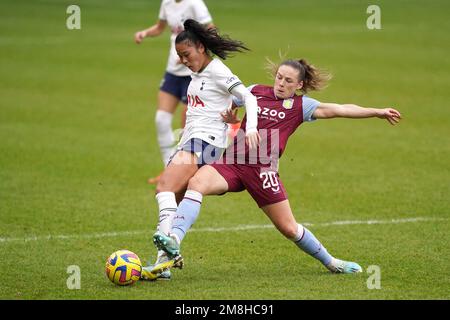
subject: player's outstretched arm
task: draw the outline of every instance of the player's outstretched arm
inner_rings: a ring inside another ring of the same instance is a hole
[[[317,119],[325,119],[341,117],[346,118],[366,118],[377,117],[381,119],[386,119],[390,124],[394,125],[400,121],[401,117],[400,112],[395,109],[391,108],[367,108],[352,104],[321,103],[316,109],[313,114],[313,117]]]
[[[139,44],[142,42],[145,37],[154,37],[160,35],[164,30],[168,23],[164,20],[158,20],[158,22],[154,25],[144,30],[136,32],[134,38],[136,43]]]

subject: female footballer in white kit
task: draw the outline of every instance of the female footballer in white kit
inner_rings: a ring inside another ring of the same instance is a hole
[[[185,128],[176,152],[171,158],[168,165],[162,174],[156,188],[156,197],[159,208],[159,218],[158,231],[167,234],[171,228],[172,221],[177,209],[177,197],[181,200],[189,180],[203,164],[210,164],[219,159],[227,145],[227,135],[228,125],[224,122],[221,114],[232,107],[233,96],[243,101],[246,109],[247,120],[246,133],[246,142],[251,149],[256,148],[259,142],[259,135],[257,131],[257,100],[242,83],[235,74],[217,58],[213,58],[213,54],[225,60],[231,52],[240,52],[248,49],[240,42],[218,34],[216,29],[207,28],[194,20],[189,19],[184,22],[184,30],[175,38],[176,50],[181,62],[193,72],[187,94],[188,98],[188,108]],[[143,268],[142,278],[152,280],[157,277],[170,278],[170,274],[153,269],[155,265],[161,268],[165,268],[164,261],[172,264],[177,262],[168,259],[164,252],[160,250],[156,263]]]
[[[187,101],[187,91],[191,78],[192,71],[180,62],[175,47],[175,38],[184,29],[183,22],[187,19],[194,19],[200,23],[212,27],[212,18],[203,0],[162,0],[159,13],[159,19],[156,24],[147,29],[136,32],[135,37],[136,43],[140,44],[145,37],[154,37],[162,34],[166,27],[169,26],[171,33],[170,40],[171,44],[165,73],[160,86],[158,96],[158,109],[155,116],[155,120],[158,142],[164,166],[166,166],[170,157],[174,151],[175,138],[172,127],[172,123],[173,115],[179,103],[183,103],[182,122],[182,128],[185,124],[185,112]],[[148,179],[151,184],[157,183],[159,177]]]

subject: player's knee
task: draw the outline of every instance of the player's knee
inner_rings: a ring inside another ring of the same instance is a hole
[[[183,184],[182,181],[178,180],[168,179],[163,176],[162,176],[158,182],[155,189],[155,193],[157,194],[161,192],[173,192],[177,194],[177,193],[184,192],[184,191],[186,187],[186,183]]]
[[[288,239],[293,239],[297,237],[298,232],[298,228],[297,224],[293,225],[279,226],[279,231]]]
[[[159,180],[156,186],[155,193],[157,194],[161,192],[172,191],[171,188],[172,187],[170,181],[163,176],[165,175],[162,175]]]
[[[189,181],[188,185],[188,189],[190,190],[194,190],[203,194],[205,190],[206,186],[206,184],[204,180],[200,178],[196,175],[194,175]]]

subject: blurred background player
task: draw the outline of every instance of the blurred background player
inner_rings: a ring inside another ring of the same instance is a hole
[[[259,139],[257,128],[257,104],[256,99],[242,83],[220,59],[212,57],[215,55],[222,59],[226,59],[230,53],[248,50],[243,43],[218,34],[216,29],[208,28],[192,19],[184,21],[184,30],[176,36],[175,44],[177,53],[182,63],[192,71],[192,79],[188,88],[188,110],[186,116],[186,123],[181,140],[174,155],[170,159],[157,184],[156,191],[156,198],[159,210],[159,223],[157,229],[162,234],[168,234],[172,225],[173,216],[177,210],[177,202],[184,194],[190,178],[198,171],[199,167],[207,163],[211,163],[220,158],[223,151],[228,145],[227,136],[228,126],[222,118],[222,113],[232,106],[233,96],[242,101],[246,109],[246,131],[244,139],[250,149],[256,149]],[[163,278],[170,278],[170,274],[157,272],[152,264],[143,268],[142,277],[153,281],[155,272]],[[159,266],[160,271],[173,262],[160,250],[155,265]]]
[[[183,105],[181,126],[184,128],[187,99],[186,93],[190,80],[192,71],[181,63],[175,49],[175,38],[183,29],[183,22],[188,19],[193,19],[209,27],[213,27],[212,18],[203,0],[163,0],[161,3],[158,21],[152,26],[144,30],[135,33],[135,42],[139,44],[147,37],[156,37],[163,33],[166,27],[169,26],[171,33],[170,39],[171,45],[165,74],[160,86],[158,96],[158,107],[155,118],[157,133],[157,137],[164,166],[167,166],[168,160],[174,151],[176,143],[172,126],[173,115],[180,101]],[[148,183],[153,184],[157,183],[159,176],[148,179]]]
[[[260,85],[250,86],[250,90],[258,99],[258,130],[261,137],[260,148],[266,148],[261,152],[252,153],[241,141],[243,136],[239,132],[232,145],[228,147],[222,159],[210,165],[203,166],[190,180],[184,198],[179,205],[169,235],[159,232],[154,234],[154,241],[158,248],[166,251],[169,256],[181,261],[180,244],[189,229],[198,217],[204,195],[219,195],[229,192],[239,192],[246,189],[280,232],[287,238],[291,240],[302,250],[317,259],[330,271],[336,273],[359,273],[363,269],[356,263],[335,259],[310,231],[295,220],[284,188],[278,174],[278,160],[285,149],[288,139],[303,122],[340,117],[347,118],[365,118],[376,117],[387,120],[390,124],[396,124],[402,117],[397,110],[390,108],[379,109],[373,108],[365,108],[352,104],[323,103],[303,95],[296,95],[296,91],[300,90],[304,93],[322,88],[330,77],[303,60],[288,60],[274,67],[275,82],[273,87]],[[231,117],[236,114],[229,110],[224,116]],[[246,131],[246,121],[244,117],[242,128]],[[244,164],[239,164],[239,159],[245,159]],[[242,103],[236,100],[237,106]]]

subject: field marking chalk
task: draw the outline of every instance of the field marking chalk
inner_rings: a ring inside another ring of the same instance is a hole
[[[125,236],[137,236],[151,234],[153,230],[138,230],[134,231],[128,231],[110,232],[75,235],[50,235],[40,236],[18,237],[0,237],[0,244],[3,244],[15,242],[21,242],[25,243],[33,241],[67,240],[97,239],[104,238],[111,238]],[[323,227],[334,226],[357,225],[367,225],[390,224],[425,222],[436,221],[447,221],[447,218],[425,217],[413,217],[411,218],[401,218],[386,220],[347,220],[319,223],[310,223],[306,222],[301,224],[307,227]],[[206,228],[194,228],[188,231],[191,232],[231,232],[253,230],[270,229],[275,227],[271,224],[257,225],[239,225],[232,227],[220,227],[214,228],[210,227]]]

